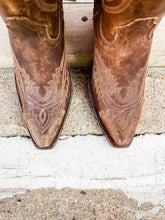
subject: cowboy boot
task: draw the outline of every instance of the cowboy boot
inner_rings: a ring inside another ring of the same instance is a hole
[[[142,103],[144,92],[146,73],[153,35],[154,30],[160,21],[165,11],[165,0],[161,0],[157,2],[153,0],[102,0],[102,2],[99,0],[95,2],[94,11],[94,53],[93,70],[89,84],[89,89],[90,99],[97,116],[98,120],[109,143],[115,147],[127,147],[131,144],[142,110]]]
[[[1,15],[5,22],[8,28],[12,54],[14,61],[16,84],[17,90],[23,112],[23,116],[31,137],[34,143],[38,148],[43,149],[52,148],[57,141],[66,117],[71,97],[71,77],[67,67],[64,40],[64,27],[62,3],[62,0],[21,0],[17,1],[13,0],[0,0],[0,9]]]

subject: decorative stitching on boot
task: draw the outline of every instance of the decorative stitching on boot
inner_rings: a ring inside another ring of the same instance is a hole
[[[97,76],[95,76],[95,81],[96,85],[95,85],[98,97],[100,97],[99,99],[103,104],[103,109],[107,109],[111,108],[114,109],[118,109],[124,111],[129,109],[130,110],[134,108],[138,105],[138,103],[142,96],[143,90],[143,85],[146,81],[142,79],[144,75],[143,73],[145,68],[146,68],[147,64],[136,74],[136,78],[132,81],[128,82],[128,84],[131,83],[131,86],[127,86],[125,93],[125,97],[121,95],[124,91],[122,87],[118,87],[119,82],[117,77],[111,73],[111,69],[105,67],[105,65],[103,61],[97,48],[96,47],[94,51],[95,55],[94,59],[94,65],[93,69],[94,73],[99,75],[98,79],[97,81]],[[141,90],[139,91],[138,87],[141,87]],[[99,74],[99,72],[103,73]],[[106,86],[109,85],[109,87]]]
[[[46,132],[50,127],[52,122],[52,118],[56,118],[56,123],[60,122],[61,117],[60,116],[60,107],[65,103],[63,103],[67,98],[69,83],[69,79],[67,71],[65,54],[65,50],[62,57],[62,58],[60,67],[56,68],[52,76],[52,80],[47,83],[43,85],[40,85],[30,79],[29,75],[25,71],[23,68],[21,68],[13,52],[14,64],[16,73],[16,79],[17,85],[21,99],[23,111],[26,119],[27,117],[29,122],[34,124],[34,125],[42,134]],[[61,82],[61,77],[63,85],[62,87],[62,91],[59,91],[57,87]],[[41,96],[40,92],[41,86],[45,93],[45,96]],[[28,113],[27,111],[28,108]]]
[[[34,1],[40,10],[44,11],[45,12],[53,12],[57,10],[57,6],[58,0],[55,0],[55,3],[47,3],[43,1],[45,0],[34,0]],[[27,3],[33,1],[31,0],[25,0],[23,1]]]
[[[117,0],[102,0],[102,6],[104,10],[105,11],[112,14],[119,14],[125,10],[129,7],[132,1],[133,0],[122,0],[118,5],[110,6]]]
[[[153,20],[153,25],[154,25],[148,33],[148,38],[150,39],[152,37],[153,31],[154,31],[156,27],[158,22],[157,22],[159,18],[157,17],[153,17],[141,18],[135,19],[135,20],[128,23],[124,25],[116,26],[116,33],[114,37],[114,40],[110,41],[107,40],[104,36],[102,30],[102,15],[100,15],[100,22],[99,29],[101,38],[107,43],[109,44],[113,44],[117,39],[119,36],[118,37],[120,29],[125,29],[123,28],[128,27],[138,22],[142,21]]]
[[[61,36],[61,15],[59,11],[58,13],[58,34],[56,38],[52,38],[49,33],[49,29],[47,24],[39,23],[41,22],[34,21],[28,18],[29,17],[17,16],[7,17],[7,26],[12,32],[17,29],[20,30],[21,25],[23,27],[24,27],[26,23],[26,28],[29,28],[30,31],[36,31],[41,40],[49,40],[49,43],[54,43],[52,44],[58,43],[54,46],[56,47],[60,42]]]

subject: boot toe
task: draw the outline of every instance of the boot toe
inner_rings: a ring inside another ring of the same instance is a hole
[[[31,137],[36,147],[42,149],[48,149],[54,147],[60,133],[65,117],[65,111],[60,111],[60,109],[59,108],[60,115],[53,116],[49,115],[49,113],[45,111],[44,114],[42,110],[41,111],[37,116],[35,113],[35,117],[29,117],[29,114],[24,115],[24,119],[25,121]]]
[[[116,111],[118,112],[112,112],[112,111],[107,114],[104,112],[102,112],[98,115],[100,115],[101,122],[103,126],[106,136],[106,137],[111,143],[114,147],[128,147],[131,143],[134,136],[138,121],[138,119],[133,117],[134,113],[134,111],[130,113],[122,112]]]

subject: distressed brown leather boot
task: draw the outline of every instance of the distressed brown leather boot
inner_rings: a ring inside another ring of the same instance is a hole
[[[71,79],[66,62],[66,57],[64,41],[64,27],[62,3],[61,0],[10,0],[0,0],[0,9],[1,15],[8,27],[9,34],[14,63],[17,89],[22,108],[24,119],[33,141],[36,146],[43,149],[52,148],[55,144],[58,138],[64,122],[68,110],[71,97]]]
[[[128,147],[131,143],[141,114],[147,66],[152,42],[153,32],[159,22],[165,11],[165,0],[162,0],[158,2],[153,0],[102,0],[102,2],[100,1],[95,1],[94,14],[94,30],[95,34],[94,45],[94,54],[93,71],[89,85],[90,99],[100,124],[107,139],[110,144],[115,147]]]

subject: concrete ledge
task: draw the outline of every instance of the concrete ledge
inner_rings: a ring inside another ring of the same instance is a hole
[[[72,69],[73,85],[73,97],[71,106],[70,111],[65,124],[64,128],[62,132],[63,135],[74,135],[99,134],[103,134],[96,120],[93,112],[90,106],[88,95],[88,82],[89,74],[90,70],[77,69]],[[165,69],[159,69],[148,69],[148,73],[146,83],[145,95],[144,99],[142,116],[135,134],[154,133],[161,133],[165,132]],[[12,69],[0,69],[0,132],[0,136],[14,136],[18,135],[23,136],[30,136],[26,128],[22,118],[22,114],[15,87],[14,70]]]
[[[14,193],[24,192],[21,190],[52,187],[59,188],[68,187],[82,189],[106,189],[110,188],[123,190],[123,192],[139,201],[139,203],[146,202],[150,202],[165,205],[165,196],[164,192],[165,186],[165,162],[164,158],[165,150],[165,134],[161,135],[147,135],[135,137],[130,148],[120,149],[110,147],[106,141],[105,137],[92,135],[71,137],[69,136],[62,136],[54,149],[45,151],[35,148],[30,139],[18,137],[6,138],[0,138],[0,153],[1,157],[0,164],[0,175],[1,179],[0,184],[0,198],[4,198],[10,196]]]

